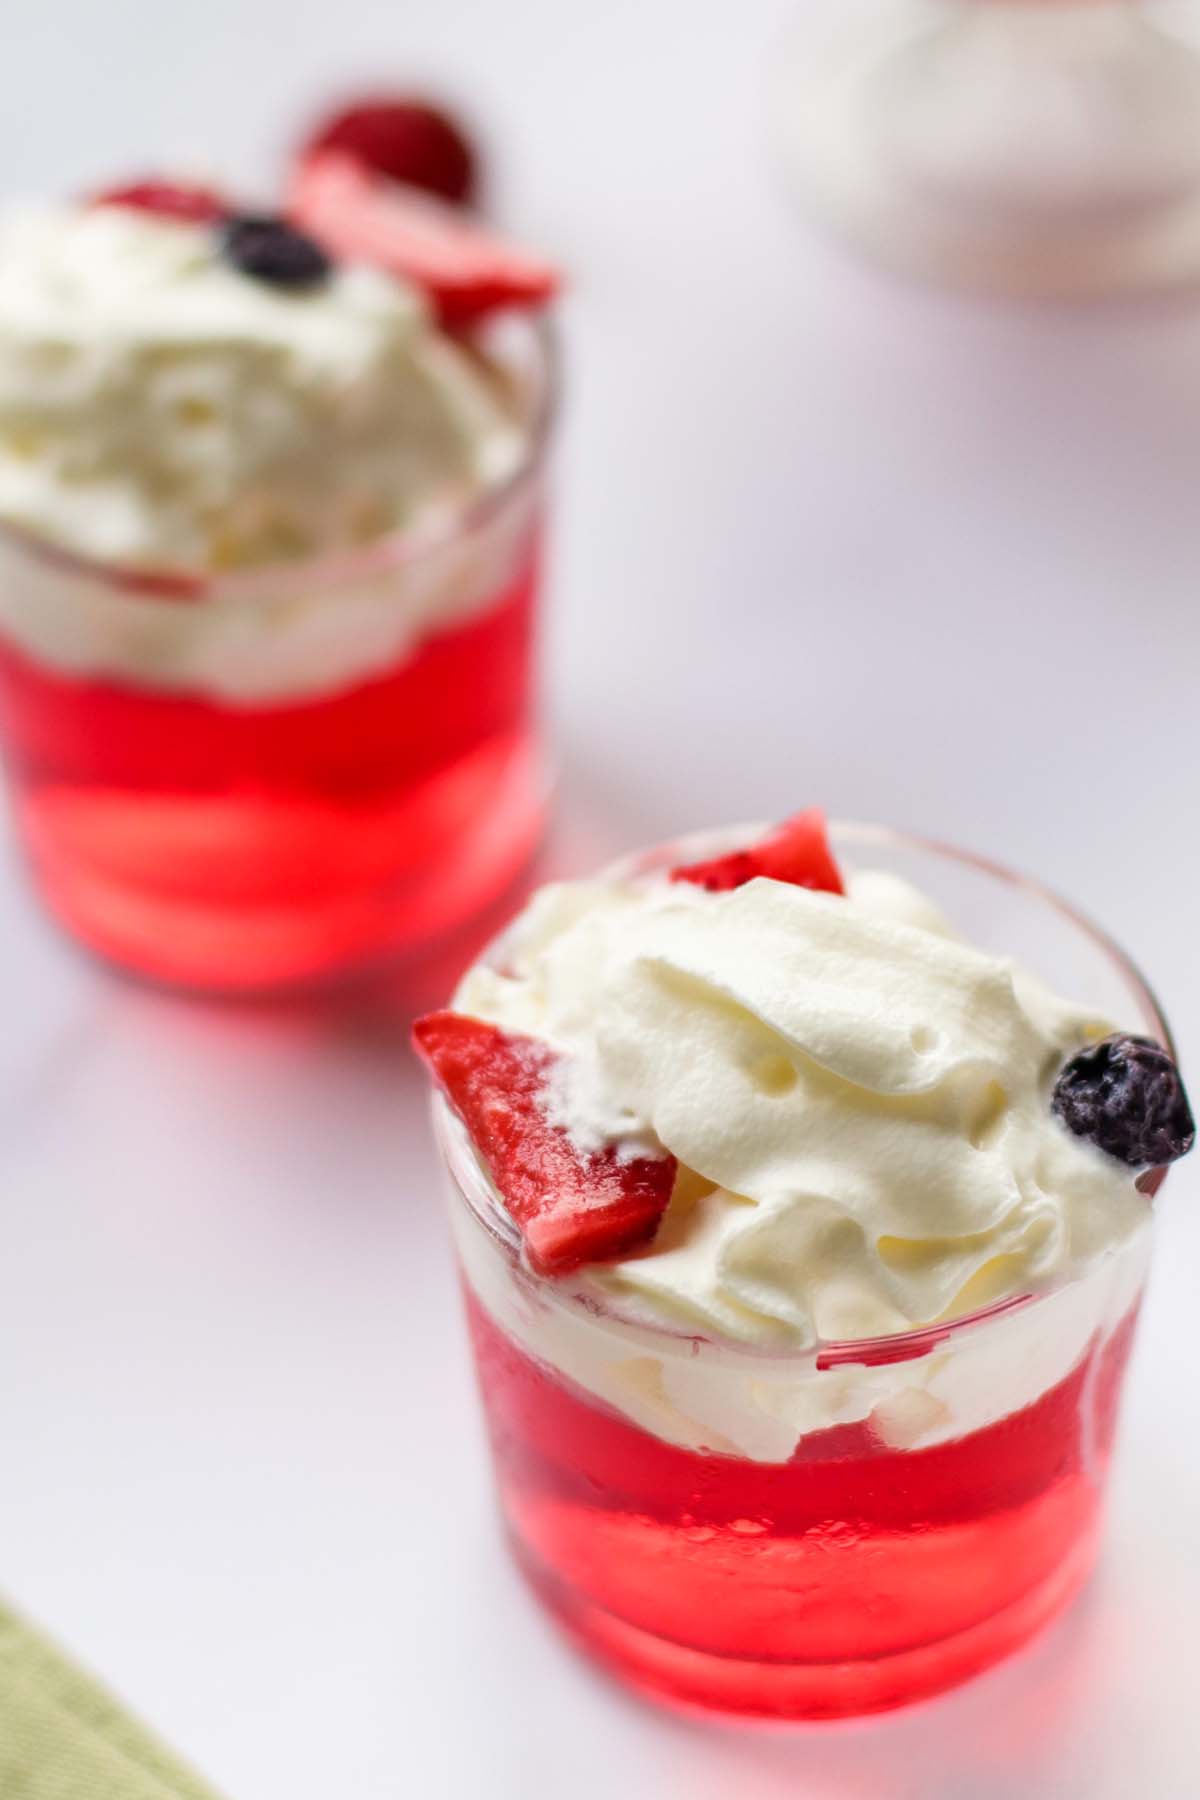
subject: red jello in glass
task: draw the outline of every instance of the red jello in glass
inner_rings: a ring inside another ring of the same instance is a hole
[[[244,574],[182,580],[104,568],[5,532],[0,539],[0,732],[15,818],[35,880],[51,912],[90,949],[136,973],[174,985],[242,994],[318,984],[391,962],[485,907],[521,869],[541,830],[546,786],[538,739],[534,674],[545,448],[553,395],[553,360],[546,328],[511,319],[502,338],[512,380],[523,384],[530,421],[526,458],[513,475],[419,536],[391,536],[350,554]]]
[[[1119,1401],[1148,1259],[1152,1210],[1148,1195],[1145,1227],[1105,1253],[1077,1279],[1046,1294],[1014,1294],[982,1311],[894,1336],[777,1353],[693,1335],[605,1299],[574,1278],[535,1275],[462,1126],[439,1097],[434,1122],[450,1178],[451,1215],[502,1510],[516,1558],[538,1595],[580,1645],[637,1688],[687,1708],[768,1718],[825,1718],[893,1708],[952,1686],[1018,1648],[1077,1593],[1096,1559]],[[833,840],[843,854],[869,846],[871,865],[891,868],[943,902],[973,942],[1013,948],[1025,962],[1170,1043],[1153,999],[1123,954],[1041,889],[971,857],[866,827],[841,827]]]

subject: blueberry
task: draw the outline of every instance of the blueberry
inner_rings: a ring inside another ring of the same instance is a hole
[[[1177,1160],[1193,1147],[1196,1127],[1176,1064],[1162,1047],[1146,1037],[1119,1034],[1083,1048],[1065,1064],[1055,1083],[1051,1109],[1071,1132],[1096,1144],[1102,1151],[1133,1167],[1159,1166]]]
[[[291,289],[302,289],[316,286],[327,279],[332,269],[331,259],[317,242],[282,218],[272,215],[243,214],[231,217],[222,228],[222,250],[226,258],[243,273],[276,286]]]

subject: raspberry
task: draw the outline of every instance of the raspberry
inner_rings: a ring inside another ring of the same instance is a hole
[[[379,95],[352,103],[325,123],[306,144],[303,156],[334,149],[351,155],[373,171],[410,186],[421,188],[456,204],[470,203],[478,188],[478,160],[466,133],[444,112],[421,99]]]

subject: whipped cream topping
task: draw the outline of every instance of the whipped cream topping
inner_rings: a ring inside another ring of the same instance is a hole
[[[768,1463],[787,1462],[806,1434],[867,1419],[879,1440],[895,1449],[917,1449],[962,1436],[1021,1410],[1070,1374],[1091,1347],[1107,1338],[1132,1313],[1145,1278],[1151,1239],[1149,1208],[1134,1233],[1081,1278],[1031,1303],[969,1321],[913,1359],[873,1363],[850,1359],[825,1367],[816,1355],[741,1346],[685,1333],[696,1329],[683,1318],[636,1321],[626,1297],[598,1291],[585,1272],[551,1282],[534,1277],[499,1245],[482,1222],[491,1201],[463,1129],[440,1098],[434,1112],[452,1170],[472,1199],[466,1205],[452,1184],[450,1215],[462,1272],[476,1298],[500,1328],[530,1356],[662,1441],[693,1450],[737,1455]]]
[[[1080,1277],[1144,1232],[1148,1210],[1128,1171],[1064,1130],[1049,1112],[1050,1087],[1067,1055],[1113,1028],[1087,1008],[1059,998],[1018,966],[957,940],[931,903],[891,874],[850,875],[845,898],[760,879],[720,895],[658,877],[563,884],[542,890],[506,935],[491,964],[468,972],[454,1001],[457,1009],[551,1042],[565,1054],[546,1105],[583,1151],[607,1144],[671,1151],[682,1166],[671,1205],[654,1241],[642,1254],[580,1271],[575,1292],[630,1321],[769,1351],[902,1331]]]
[[[519,465],[526,436],[496,371],[438,330],[417,290],[377,270],[342,266],[314,288],[290,292],[242,273],[223,259],[213,229],[116,206],[67,205],[13,213],[0,227],[0,518],[60,547],[106,563],[202,573],[275,564],[347,548],[442,517]]]

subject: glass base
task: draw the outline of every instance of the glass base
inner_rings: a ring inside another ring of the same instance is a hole
[[[862,1660],[803,1664],[712,1655],[649,1633],[596,1605],[544,1567],[514,1535],[510,1540],[518,1565],[541,1601],[579,1647],[623,1681],[656,1699],[687,1711],[763,1720],[825,1720],[891,1710],[939,1694],[982,1672],[1021,1648],[1080,1593],[1094,1565],[1099,1536],[1099,1522],[1048,1575],[1004,1610],[959,1633],[931,1644]]]
[[[1136,1307],[1102,1339],[1097,1335],[1071,1371],[1029,1403],[958,1437],[913,1450],[888,1444],[868,1419],[806,1432],[787,1461],[764,1462],[672,1445],[578,1389],[507,1336],[467,1287],[467,1308],[505,1517],[518,1560],[547,1605],[585,1647],[633,1685],[683,1706],[762,1717],[827,1718],[895,1708],[957,1684],[1016,1649],[1073,1595],[1094,1561],[1121,1377],[1134,1329]],[[643,1393],[657,1390],[625,1339],[621,1348]]]
[[[1067,296],[1166,288],[1200,279],[1200,54],[1166,32],[1137,0],[902,0],[890,10],[868,0],[851,26],[841,23],[833,41],[814,42],[809,29],[793,38],[779,59],[773,84],[772,123],[777,151],[796,193],[836,228],[891,264],[946,282],[1021,295]]]
[[[489,743],[444,771],[394,794],[344,805],[252,789],[208,796],[135,793],[38,785],[16,796],[17,819],[39,889],[53,915],[85,946],[129,972],[170,987],[234,997],[314,989],[387,967],[479,913],[515,879],[538,845],[545,818],[548,779],[534,736],[524,731]]]

